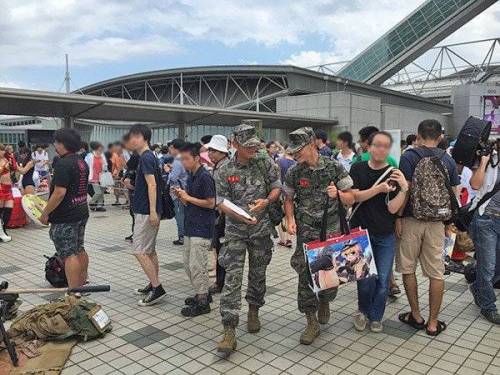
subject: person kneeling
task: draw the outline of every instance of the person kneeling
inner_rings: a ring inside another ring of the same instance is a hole
[[[211,297],[208,291],[210,286],[208,271],[208,253],[213,235],[215,220],[215,182],[209,173],[200,163],[200,144],[187,144],[181,148],[181,161],[188,174],[186,191],[178,187],[171,189],[185,206],[185,215],[184,267],[187,275],[195,291],[195,296],[185,299],[186,307],[181,310],[182,315],[189,317],[205,314],[211,311],[210,307]]]

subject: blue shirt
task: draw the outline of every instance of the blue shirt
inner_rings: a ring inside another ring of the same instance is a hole
[[[457,169],[457,165],[450,155],[443,150],[436,147],[432,148],[425,148],[430,155],[433,154],[439,157],[448,171],[451,186],[456,186],[460,184],[460,178]],[[418,163],[421,159],[420,157],[414,149],[409,149],[403,153],[400,160],[399,167],[408,182],[413,179],[413,174]],[[408,201],[404,211],[403,216],[412,216],[411,203]]]
[[[331,158],[332,154],[332,150],[326,145],[325,145],[320,149],[319,150],[319,154],[326,157]]]
[[[185,208],[185,235],[189,237],[196,237],[209,239],[213,237],[216,216],[214,208],[204,208],[188,203]],[[216,197],[215,190],[215,184],[213,179],[209,172],[203,167],[199,167],[193,176],[190,172],[188,175],[186,192],[191,196],[198,199],[207,199]]]
[[[181,162],[179,157],[176,157],[173,161],[170,173],[168,174],[168,178],[167,182],[170,187],[179,187],[185,189],[186,187],[188,175]],[[178,199],[175,194],[171,194],[172,199],[174,200]]]
[[[147,182],[146,183],[145,175],[154,175],[156,180],[157,188],[156,211],[159,217],[163,212],[162,208],[160,190],[160,182],[157,177],[159,173],[158,161],[153,152],[148,150],[140,155],[138,166],[136,172],[135,187],[132,211],[136,214],[150,215],[150,211]]]

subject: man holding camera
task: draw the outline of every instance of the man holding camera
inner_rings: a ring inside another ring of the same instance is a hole
[[[476,281],[470,285],[474,300],[481,310],[481,314],[491,323],[500,324],[500,317],[496,305],[496,297],[493,286],[495,279],[495,272],[500,259],[500,192],[498,188],[500,181],[500,175],[498,165],[499,153],[495,152],[486,156],[482,156],[478,167],[474,169],[470,184],[473,189],[478,191],[471,208],[476,210],[470,228],[471,237],[474,243],[477,263],[476,268]],[[496,191],[491,198],[477,207],[478,204],[485,195],[494,191]]]

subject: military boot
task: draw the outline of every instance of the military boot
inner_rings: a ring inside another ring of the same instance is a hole
[[[306,345],[312,344],[316,337],[318,337],[320,333],[320,326],[315,313],[306,313],[307,325],[305,329],[300,338],[300,343]]]
[[[224,336],[222,340],[217,344],[217,351],[220,352],[224,353],[227,355],[231,354],[231,352],[235,350],[237,346],[237,344],[235,334],[235,328],[233,327],[228,326],[224,326]]]
[[[260,331],[261,325],[258,315],[258,310],[259,310],[258,306],[254,305],[249,305],[248,317],[247,322],[247,328],[249,333],[256,333]]]
[[[326,324],[329,322],[330,316],[330,309],[329,302],[320,302],[319,306],[318,315],[318,320],[320,324]]]

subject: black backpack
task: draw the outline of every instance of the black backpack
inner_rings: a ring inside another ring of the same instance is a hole
[[[158,183],[160,196],[156,198],[160,198],[162,209],[162,213],[159,220],[170,219],[175,217],[174,203],[170,195],[170,187],[165,181],[162,177],[160,166],[156,170],[155,177],[157,185]]]
[[[55,254],[54,256],[49,257],[45,255],[44,256],[47,260],[45,266],[45,276],[47,281],[53,286],[57,288],[67,287],[68,285],[65,273],[65,269],[63,260]]]

